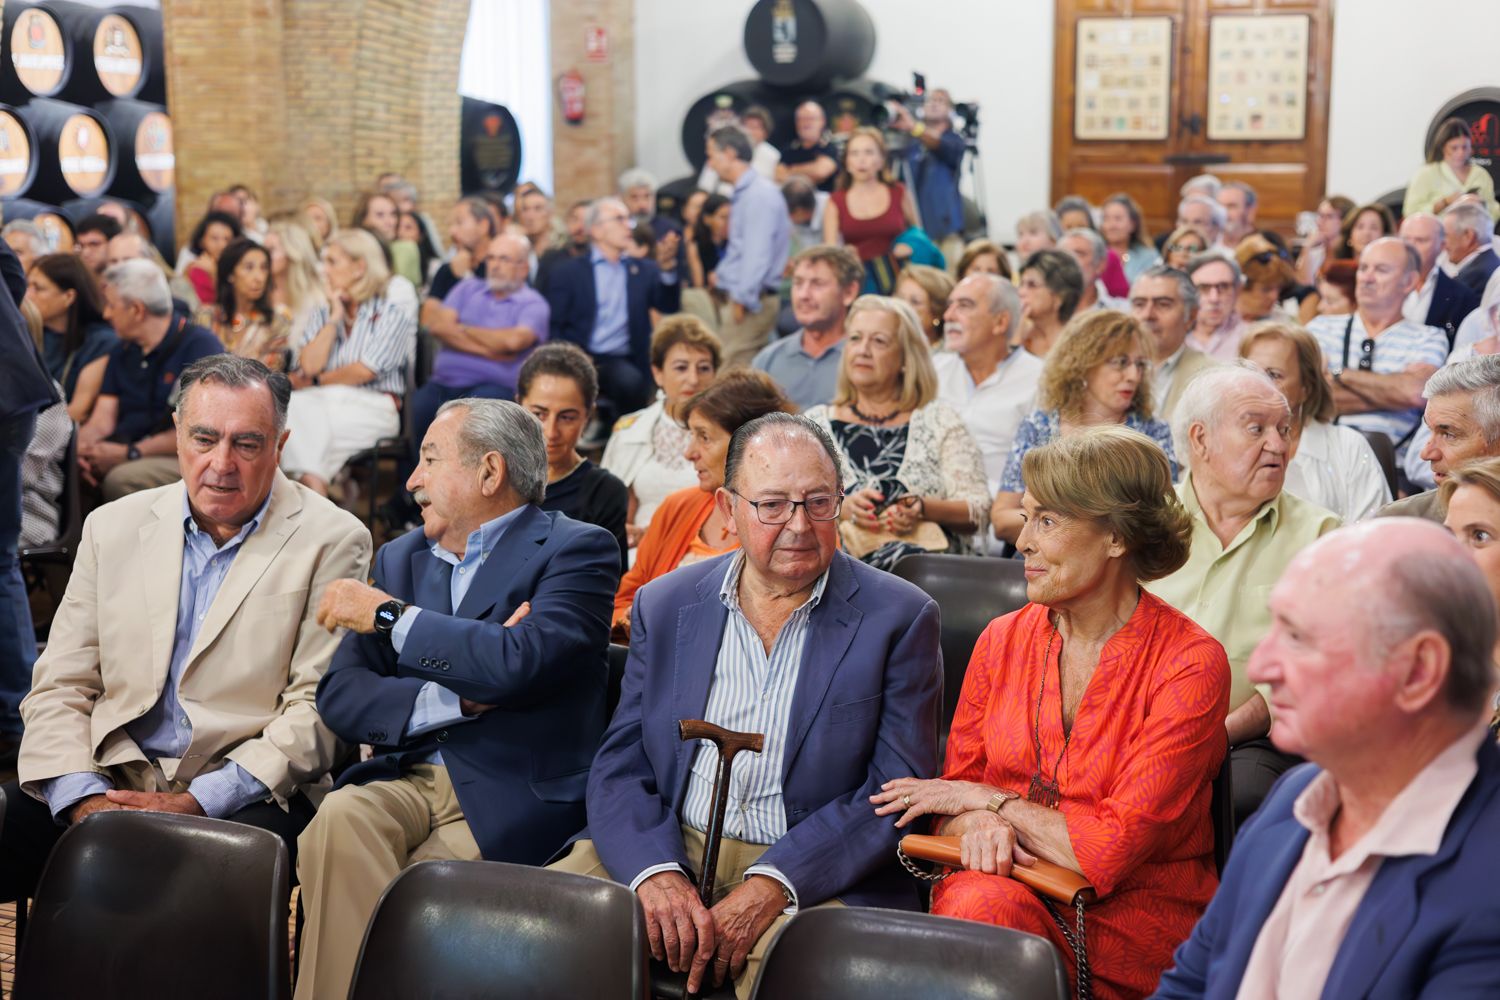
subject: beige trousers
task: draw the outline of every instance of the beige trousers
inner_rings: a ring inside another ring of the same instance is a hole
[[[722,900],[743,881],[745,870],[758,861],[770,845],[751,844],[727,838],[722,839],[716,867],[715,902]],[[582,840],[575,843],[568,854],[547,867],[551,869],[609,879],[608,874],[591,840]],[[737,1000],[746,1000],[750,997],[760,965],[771,942],[789,917],[783,914],[776,919],[757,941],[749,954],[745,968],[735,982]],[[702,832],[683,825],[682,830],[686,854],[695,876],[701,869],[706,839]],[[818,905],[844,905],[836,900],[830,900]],[[712,967],[707,980],[711,985]]]
[[[748,365],[759,351],[770,341],[780,307],[780,297],[774,293],[767,293],[761,296],[759,313],[746,313],[743,321],[736,323],[733,318],[734,308],[732,304],[726,304],[720,308],[721,319],[718,333],[723,345],[723,367],[728,368],[737,364]]]
[[[347,997],[364,933],[381,894],[402,869],[417,862],[431,860],[479,860],[480,850],[465,820],[446,767],[426,764],[413,766],[402,778],[340,788],[329,794],[298,842],[298,872],[305,917],[295,995],[298,1000]]]
[[[163,456],[149,456],[120,464],[106,474],[100,485],[104,502],[111,502],[131,494],[175,482],[181,478],[178,457],[174,454]]]

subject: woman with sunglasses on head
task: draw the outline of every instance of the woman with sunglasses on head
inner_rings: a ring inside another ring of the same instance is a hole
[[[1027,452],[1056,438],[1068,436],[1095,426],[1122,425],[1142,433],[1158,444],[1169,459],[1174,480],[1177,474],[1169,425],[1153,416],[1151,383],[1152,353],[1143,327],[1132,316],[1113,310],[1098,310],[1083,314],[1071,321],[1047,358],[1038,387],[1038,407],[1019,426],[989,517],[996,538],[1014,544],[1025,521],[1021,503],[1025,488],[1022,465]]]
[[[1181,226],[1172,232],[1163,247],[1163,260],[1166,265],[1180,271],[1185,271],[1189,261],[1209,248],[1207,238],[1198,229],[1188,226]]]
[[[1244,278],[1236,306],[1240,319],[1247,323],[1291,318],[1281,303],[1295,285],[1295,271],[1286,252],[1258,233],[1252,233],[1239,243],[1235,254]]]

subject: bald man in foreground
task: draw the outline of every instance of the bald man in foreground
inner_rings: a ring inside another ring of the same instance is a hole
[[[1331,532],[1295,558],[1271,594],[1272,628],[1251,656],[1251,681],[1269,685],[1274,718],[1270,736],[1280,749],[1311,761],[1287,773],[1236,840],[1220,889],[1158,988],[1160,998],[1470,997],[1493,996],[1500,977],[1500,896],[1493,890],[1500,863],[1500,748],[1486,735],[1486,698],[1494,683],[1495,605],[1484,578],[1467,551],[1441,527],[1415,519],[1393,517]]]

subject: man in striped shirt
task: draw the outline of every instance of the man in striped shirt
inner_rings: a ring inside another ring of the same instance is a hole
[[[921,590],[837,551],[840,491],[837,452],[827,433],[803,417],[776,413],[751,421],[733,435],[726,458],[726,484],[715,497],[738,551],[679,569],[642,587],[632,609],[632,644],[619,706],[592,767],[587,795],[589,827],[556,867],[628,883],[643,905],[652,953],[675,971],[688,971],[688,988],[734,978],[739,996],[748,996],[760,958],[778,925],[799,908],[833,903],[915,909],[914,883],[893,866],[898,831],[868,810],[868,796],[908,765],[923,774],[935,773],[941,665],[937,606]],[[764,734],[763,752],[738,756],[732,770],[714,905],[705,908],[693,883],[703,857],[718,753],[709,743],[685,751],[675,734],[682,719],[702,719],[731,730]]]

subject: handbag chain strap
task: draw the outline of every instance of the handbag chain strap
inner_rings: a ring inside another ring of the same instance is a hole
[[[1092,990],[1090,968],[1087,953],[1085,915],[1085,906],[1082,893],[1075,898],[1076,928],[1071,928],[1049,898],[1041,897],[1042,901],[1065,939],[1074,952],[1077,971],[1077,986],[1076,995],[1079,1000],[1092,1000]]]

